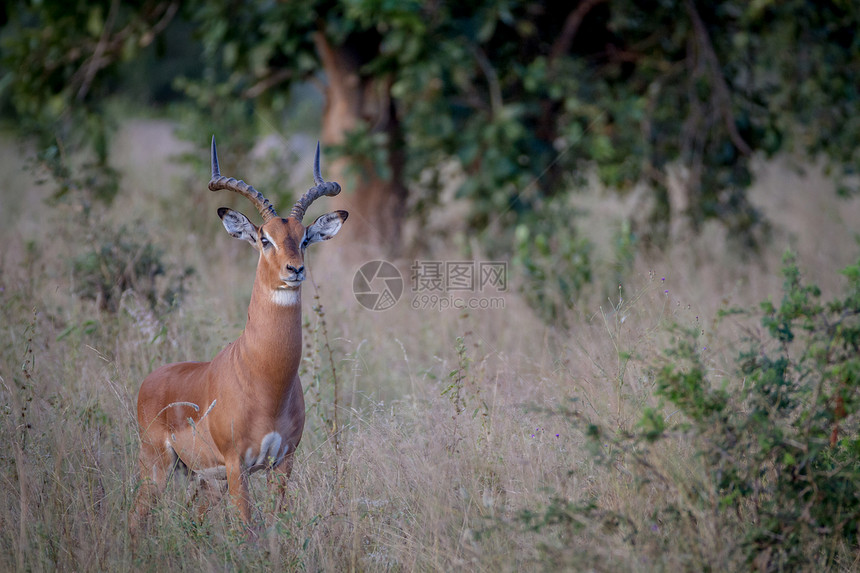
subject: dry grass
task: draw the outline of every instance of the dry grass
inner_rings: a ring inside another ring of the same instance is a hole
[[[800,251],[801,263],[826,291],[837,287],[834,271],[857,256],[851,235],[858,220],[858,202],[838,203],[818,171],[808,179],[790,174],[778,163],[761,167],[767,176],[752,195],[778,223],[773,246],[760,265],[733,262],[707,239],[694,258],[671,252],[662,261],[636,262],[640,272],[612,300],[583,302],[587,310],[568,333],[543,327],[512,293],[502,311],[415,311],[404,304],[377,314],[360,308],[351,294],[353,272],[373,254],[354,255],[332,240],[309,254],[313,283],[305,286],[306,358],[302,375],[308,402],[308,423],[291,483],[290,511],[274,514],[263,476],[252,480],[261,540],[250,544],[223,502],[199,524],[191,516],[184,482],[178,479],[154,514],[148,536],[134,549],[126,532],[126,516],[137,485],[134,407],[138,384],[154,366],[171,361],[209,358],[242,330],[255,260],[247,246],[226,236],[213,212],[226,200],[204,190],[205,173],[188,174],[164,158],[179,149],[166,123],[130,123],[120,136],[116,157],[126,176],[118,202],[89,229],[78,223],[79,215],[62,204],[48,207],[22,167],[20,149],[8,136],[0,142],[5,185],[0,193],[3,250],[0,259],[0,435],[5,446],[0,461],[0,570],[361,570],[449,570],[494,571],[541,569],[625,571],[738,567],[729,548],[734,532],[721,530],[679,484],[700,470],[688,444],[679,439],[649,451],[650,461],[667,481],[642,486],[634,464],[600,465],[582,435],[582,418],[620,430],[633,429],[645,406],[654,404],[649,369],[668,339],[667,323],[701,324],[715,374],[729,373],[730,346],[712,333],[714,311],[725,304],[751,304],[779,292],[774,260],[789,243]],[[133,222],[137,239],[162,246],[169,265],[196,269],[185,300],[170,313],[153,312],[139,294],[126,293],[115,316],[77,296],[69,263],[106,229]],[[520,517],[523,511],[540,512],[554,497],[575,504],[598,503],[604,518],[582,518],[579,523],[532,529]],[[654,507],[669,500],[689,508],[689,515],[672,522],[655,521],[630,544],[632,530],[648,523]],[[332,402],[332,372],[313,295],[319,296],[341,391],[339,405]],[[327,427],[336,406],[341,427],[338,452]],[[615,514],[636,515],[639,523],[612,522]],[[616,211],[600,215],[609,227]],[[398,261],[408,277],[409,261]],[[426,258],[449,258],[437,251]]]

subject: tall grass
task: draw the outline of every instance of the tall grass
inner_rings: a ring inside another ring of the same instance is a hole
[[[645,411],[656,406],[655,365],[672,338],[671,322],[702,331],[708,367],[717,378],[730,375],[733,350],[729,342],[714,335],[713,314],[728,303],[749,305],[776,293],[780,280],[768,267],[746,262],[724,269],[701,260],[639,260],[633,277],[608,299],[583,301],[569,331],[548,329],[512,294],[501,311],[414,311],[404,304],[376,314],[359,307],[351,293],[352,275],[363,262],[331,240],[308,255],[312,278],[304,288],[305,350],[302,371],[309,417],[289,488],[288,510],[277,512],[264,475],[254,475],[251,485],[260,540],[250,542],[225,500],[197,522],[184,480],[174,480],[152,516],[147,535],[134,547],[126,532],[127,514],[137,486],[135,404],[138,384],[152,368],[166,362],[209,359],[242,330],[253,277],[254,253],[222,231],[214,209],[223,203],[246,206],[205,191],[205,173],[188,173],[165,157],[178,148],[165,123],[129,124],[116,153],[126,178],[114,207],[87,220],[66,203],[45,206],[43,194],[10,158],[19,150],[8,138],[2,142],[3,169],[16,183],[0,190],[3,250],[0,264],[0,439],[5,446],[0,454],[0,570],[310,570],[343,571],[575,569],[613,571],[736,569],[746,566],[734,550],[736,539],[682,484],[704,471],[691,442],[682,436],[641,451],[614,439],[588,440],[589,428],[598,425],[619,435],[635,430]],[[151,304],[146,292],[126,291],[114,311],[84,297],[70,261],[91,249],[83,237],[97,241],[126,224],[138,244],[159,247],[167,273],[151,288],[162,288],[170,272],[193,268],[183,298],[162,306]],[[833,223],[825,232],[837,236],[829,259],[851,262],[850,223],[840,232]],[[812,258],[802,261],[829,289],[833,268],[819,268]],[[653,509],[670,505],[684,510],[671,520]],[[433,252],[427,258],[457,258],[457,253]],[[821,191],[814,201],[836,201]],[[643,462],[652,470],[643,482]]]

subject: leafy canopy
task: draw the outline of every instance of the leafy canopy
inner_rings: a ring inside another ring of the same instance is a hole
[[[373,78],[391,101],[404,132],[405,178],[420,209],[434,205],[443,176],[438,170],[453,158],[467,173],[459,193],[475,200],[470,220],[478,228],[529,220],[547,198],[566,191],[590,169],[607,185],[624,190],[641,180],[651,183],[658,199],[649,227],[638,231],[661,236],[670,212],[666,183],[667,168],[679,162],[688,168],[689,215],[694,224],[715,216],[740,233],[751,232],[761,219],[746,198],[752,156],[794,149],[828,158],[844,192],[857,191],[860,158],[860,5],[849,0],[725,1],[699,4],[691,0],[587,0],[577,3],[494,0],[447,2],[356,0],[293,2],[189,1],[98,2],[46,0],[9,5],[2,33],[2,99],[20,121],[41,135],[47,162],[60,155],[66,142],[83,139],[95,150],[96,164],[106,169],[110,131],[101,118],[104,99],[122,88],[119,70],[136,64],[154,37],[180,24],[174,13],[193,26],[191,38],[202,46],[202,61],[185,70],[180,88],[217,122],[215,98],[236,102],[245,118],[255,111],[284,109],[292,86],[319,79],[321,64],[315,39],[319,33],[359,63],[362,77]],[[387,141],[382,133],[374,137],[352,137],[344,154],[381,158],[373,164],[388,178],[401,173],[386,168]],[[380,126],[360,125],[359,133],[373,133]],[[419,179],[439,184],[417,186]]]

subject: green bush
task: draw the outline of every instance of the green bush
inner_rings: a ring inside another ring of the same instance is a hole
[[[794,257],[788,253],[784,260],[784,294],[779,306],[770,301],[761,304],[763,336],[750,338],[736,360],[738,384],[733,389],[712,387],[709,371],[702,362],[695,331],[687,334],[667,355],[672,361],[662,367],[657,378],[658,393],[687,416],[686,426],[695,437],[699,454],[706,460],[710,478],[718,496],[720,508],[741,517],[743,528],[742,549],[747,560],[766,570],[804,568],[823,563],[839,563],[857,553],[860,516],[860,441],[857,413],[860,402],[860,261],[842,272],[850,280],[845,297],[824,303],[818,286],[804,284]]]
[[[512,262],[514,271],[519,278],[519,289],[526,301],[544,321],[564,325],[567,311],[574,308],[579,295],[592,280],[591,243],[577,232],[574,221],[578,214],[561,199],[557,198],[550,201],[527,217],[528,221],[516,227],[514,239],[514,256]]]
[[[192,273],[194,269],[176,270],[165,262],[163,250],[151,243],[139,229],[130,229],[122,225],[119,229],[101,229],[98,238],[89,242],[88,250],[74,258],[71,263],[76,293],[83,298],[95,300],[101,310],[114,312],[118,310],[123,293],[131,289],[145,299],[153,310],[164,311],[177,304],[185,289],[185,281]]]
[[[692,328],[673,327],[675,339],[652,369],[658,406],[644,408],[635,431],[617,430],[576,410],[563,409],[590,441],[595,459],[612,474],[624,467],[620,479],[641,489],[649,510],[614,505],[612,500],[588,499],[584,503],[563,499],[551,500],[544,509],[522,511],[521,520],[534,530],[549,527],[572,534],[588,526],[605,531],[607,518],[622,535],[622,543],[651,549],[656,560],[669,544],[685,543],[683,551],[700,566],[715,570],[743,566],[762,571],[809,570],[849,570],[856,567],[860,518],[860,302],[860,262],[841,271],[849,281],[845,295],[824,303],[819,287],[805,283],[792,254],[784,256],[784,294],[779,304],[767,300],[755,311],[729,310],[722,316],[758,318],[763,328],[750,328],[731,369],[714,369],[709,350],[703,346],[700,326]],[[680,447],[693,449],[683,469],[671,462]]]

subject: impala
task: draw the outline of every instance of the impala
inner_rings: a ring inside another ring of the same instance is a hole
[[[269,200],[245,182],[220,175],[214,136],[211,147],[212,177],[208,186],[211,191],[231,190],[251,200],[264,220],[258,228],[242,213],[223,207],[217,211],[229,235],[248,242],[260,253],[244,332],[209,362],[187,362],[164,365],[151,373],[143,382],[138,395],[137,413],[141,444],[139,463],[141,482],[131,520],[132,531],[137,530],[155,498],[165,488],[168,477],[179,467],[192,475],[202,488],[211,492],[212,483],[226,484],[231,498],[246,524],[250,524],[251,510],[247,476],[263,468],[275,472],[283,501],[285,483],[291,472],[294,453],[302,437],[305,415],[303,392],[298,372],[302,349],[301,286],[305,277],[304,254],[307,245],[333,238],[347,218],[347,211],[335,211],[321,216],[306,228],[301,222],[308,206],[322,195],[333,196],[340,192],[339,184],[321,179],[318,144],[314,164],[314,185],[295,204],[287,218],[279,217]]]

